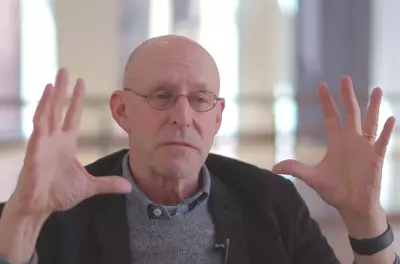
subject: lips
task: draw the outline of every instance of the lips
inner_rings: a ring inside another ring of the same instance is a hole
[[[175,146],[186,147],[194,149],[197,149],[197,147],[192,144],[188,142],[180,141],[168,141],[170,142],[165,142],[159,145],[164,146]]]

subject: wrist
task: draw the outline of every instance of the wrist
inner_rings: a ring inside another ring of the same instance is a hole
[[[341,211],[340,214],[345,225],[348,231],[350,237],[357,239],[367,239],[376,237],[380,235],[386,231],[388,227],[387,217],[383,209],[384,208],[379,207],[371,211],[373,213],[366,215],[361,215],[356,213],[350,212]]]
[[[391,245],[393,244],[394,238],[393,231],[389,223],[388,223],[386,231],[378,236],[373,238],[365,239],[356,239],[352,237],[349,237],[349,241],[354,253],[364,256],[371,256],[377,254],[375,253],[384,252]]]
[[[41,229],[48,216],[49,215],[41,215],[33,216],[20,213],[17,205],[10,200],[5,206],[2,216],[0,219],[0,255],[11,263],[22,263],[26,262],[31,258]]]

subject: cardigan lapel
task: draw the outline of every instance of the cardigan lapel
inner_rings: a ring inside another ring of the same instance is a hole
[[[111,195],[109,196],[100,197],[94,210],[94,219],[95,227],[98,237],[98,241],[102,254],[105,260],[104,263],[109,264],[117,263],[120,264],[132,264],[130,246],[129,230],[126,213],[126,198],[122,195]]]
[[[94,224],[95,231],[97,234],[99,247],[105,264],[112,264],[116,263],[121,264],[132,264],[132,259],[130,247],[129,227],[126,212],[126,196],[122,194],[120,195],[111,194],[109,195],[102,195],[95,197],[92,206]],[[113,164],[101,164],[99,170],[101,171],[101,175],[122,175],[122,156],[114,167]]]
[[[242,212],[240,204],[232,195],[224,184],[215,177],[212,176],[211,184],[211,188],[209,200],[209,208],[212,215],[216,231],[217,241],[218,244],[226,245],[227,238],[229,241],[229,247],[227,253],[225,248],[221,249],[222,254],[227,254],[225,264],[246,264],[250,263],[248,257],[249,254],[247,249],[245,232],[244,227],[244,223],[242,217],[243,212]]]

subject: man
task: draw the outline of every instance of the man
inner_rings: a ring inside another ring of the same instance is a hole
[[[392,232],[379,202],[381,170],[386,148],[394,125],[394,118],[389,118],[380,136],[375,140],[378,112],[382,93],[379,88],[373,91],[366,119],[362,126],[360,112],[350,79],[345,76],[342,81],[342,95],[347,114],[347,131],[342,128],[339,116],[326,85],[321,83],[319,93],[329,138],[327,153],[321,162],[314,166],[307,166],[291,160],[281,162],[273,168],[273,173],[239,161],[209,153],[215,136],[221,124],[224,100],[219,97],[219,74],[213,59],[199,44],[181,36],[162,36],[144,42],[132,54],[127,64],[124,79],[124,88],[113,93],[110,100],[111,115],[129,137],[129,150],[123,150],[104,157],[83,168],[76,159],[76,139],[83,106],[84,86],[82,79],[77,81],[70,105],[63,120],[61,104],[66,94],[67,72],[61,68],[54,85],[47,85],[35,114],[33,132],[28,145],[23,166],[16,189],[4,208],[0,222],[0,255],[9,263],[69,264],[110,263],[127,264],[148,263],[320,263],[327,264],[339,263],[315,222],[311,219],[306,206],[291,182],[275,174],[291,174],[306,182],[329,204],[337,208],[348,229],[357,264],[395,263]]]

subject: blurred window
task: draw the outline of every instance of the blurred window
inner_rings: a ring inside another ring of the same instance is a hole
[[[23,137],[28,139],[32,131],[32,120],[37,103],[40,98],[46,84],[55,81],[51,78],[56,75],[57,67],[57,42],[56,27],[53,15],[51,0],[21,0],[21,4],[20,9],[21,13],[21,51],[20,55],[21,67],[21,75],[20,80],[21,84],[20,93],[20,97],[24,104],[21,110],[21,122]]]

